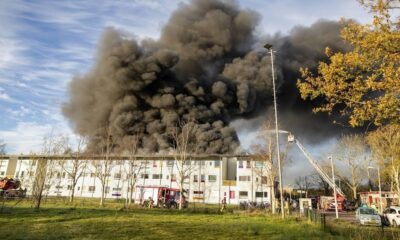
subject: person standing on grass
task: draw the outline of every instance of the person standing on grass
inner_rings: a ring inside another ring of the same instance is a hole
[[[226,198],[224,197],[222,201],[222,205],[220,211],[221,213],[225,211],[226,207]]]

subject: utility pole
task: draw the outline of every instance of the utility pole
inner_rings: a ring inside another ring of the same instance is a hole
[[[264,45],[264,48],[268,50],[270,52],[271,60],[272,73],[273,87],[274,110],[275,118],[275,130],[276,134],[277,154],[278,161],[279,181],[280,197],[281,207],[280,209],[282,218],[285,218],[284,209],[283,193],[282,176],[281,163],[280,152],[279,137],[278,122],[277,109],[277,105],[276,88],[275,83],[274,62],[274,56],[273,54],[274,52],[271,44],[268,43]]]
[[[333,185],[334,195],[335,207],[336,219],[338,219],[339,218],[338,213],[337,197],[336,188],[335,180],[334,171],[332,156],[327,157],[330,159],[332,171],[332,182],[334,183]]]

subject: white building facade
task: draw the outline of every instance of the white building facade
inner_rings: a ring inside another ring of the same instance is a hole
[[[173,156],[135,156],[134,160],[123,156],[111,156],[107,163],[104,158],[97,157],[90,159],[80,159],[78,173],[79,177],[75,187],[75,197],[100,198],[102,190],[101,176],[106,176],[105,187],[106,199],[128,198],[130,186],[129,180],[134,179],[133,197],[137,203],[143,199],[143,191],[153,191],[158,187],[180,188],[180,178],[184,179],[183,187],[187,192],[189,202],[218,203],[224,200],[229,204],[238,204],[242,201],[271,203],[271,195],[273,191],[272,184],[268,177],[268,167],[266,162],[253,161],[250,156],[235,156],[212,155],[208,156],[194,156],[185,161]],[[29,196],[37,174],[37,161],[47,160],[43,195],[48,196],[70,196],[73,185],[71,174],[75,161],[65,156],[2,156],[4,167],[0,169],[0,173],[4,172],[0,177],[12,177],[20,180],[22,188],[26,188]],[[109,164],[108,169],[104,168],[105,164]]]

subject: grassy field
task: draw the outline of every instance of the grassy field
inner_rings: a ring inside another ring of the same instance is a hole
[[[283,220],[276,216],[257,213],[234,213],[218,214],[216,208],[200,208],[185,210],[181,213],[177,210],[157,209],[146,209],[136,208],[124,211],[122,203],[109,203],[103,208],[98,207],[96,203],[79,201],[72,206],[60,201],[53,201],[44,202],[42,209],[38,211],[32,209],[29,202],[22,202],[11,208],[12,202],[8,202],[0,212],[0,239],[305,239],[377,239],[376,229],[364,228],[361,232],[365,235],[360,235],[356,229],[351,230],[345,225],[340,228],[329,228],[324,231],[321,227],[295,217]],[[391,235],[386,232],[387,238],[392,239]],[[370,231],[368,235],[364,234]]]

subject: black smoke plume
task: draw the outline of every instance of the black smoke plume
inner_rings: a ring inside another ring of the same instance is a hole
[[[218,0],[194,0],[187,4],[181,5],[172,15],[168,23],[163,27],[160,39],[138,42],[125,36],[113,28],[106,29],[100,42],[95,65],[86,75],[74,77],[70,86],[70,101],[63,106],[63,113],[72,123],[77,133],[92,137],[92,144],[96,144],[96,138],[106,126],[110,127],[112,134],[120,138],[131,135],[142,135],[140,143],[143,150],[153,152],[168,150],[172,143],[171,133],[181,122],[194,121],[196,125],[198,149],[199,153],[227,153],[235,151],[239,144],[235,129],[229,126],[232,120],[243,118],[251,118],[261,113],[271,105],[272,84],[270,59],[266,52],[252,49],[258,43],[254,32],[259,20],[259,14],[250,10],[242,10],[233,2]],[[295,84],[300,66],[315,67],[320,59],[324,58],[324,48],[329,45],[335,50],[345,50],[346,46],[341,41],[339,36],[340,24],[333,22],[319,22],[308,28],[296,27],[289,36],[276,36],[271,39],[278,51],[277,62],[278,84],[280,88],[281,103],[288,109],[296,109],[307,118],[310,114],[303,114],[304,109],[310,112],[308,107],[300,103]]]

